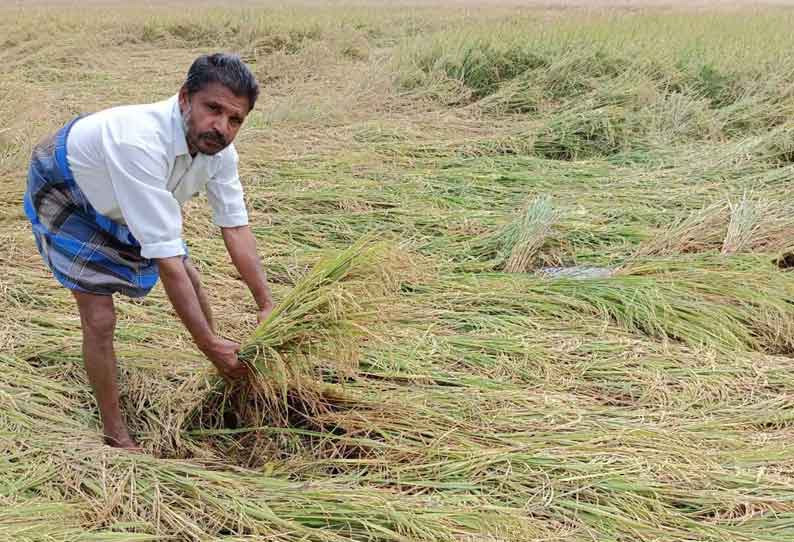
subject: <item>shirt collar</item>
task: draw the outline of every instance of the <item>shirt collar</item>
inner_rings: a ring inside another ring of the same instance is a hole
[[[174,156],[187,155],[189,156],[189,152],[180,109],[179,104],[178,94],[171,98],[172,104],[172,124],[174,136],[172,143],[172,151]]]

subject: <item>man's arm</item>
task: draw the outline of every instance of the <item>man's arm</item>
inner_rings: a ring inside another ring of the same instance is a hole
[[[274,305],[271,293],[256,247],[256,240],[248,225],[242,226],[221,228],[225,245],[234,265],[251,292],[258,307],[258,318],[260,322],[272,312]]]
[[[216,336],[205,316],[200,304],[199,300],[181,256],[166,258],[158,259],[158,264],[160,276],[167,294],[178,315],[192,336],[197,346],[218,369],[224,376],[234,378],[246,375],[247,367],[237,359],[238,344]]]

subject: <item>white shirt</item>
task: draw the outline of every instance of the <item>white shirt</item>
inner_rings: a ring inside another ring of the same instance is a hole
[[[212,208],[214,222],[221,227],[232,227],[248,224],[248,218],[237,168],[238,155],[232,144],[214,156],[201,154],[191,157],[189,153],[177,96],[152,104],[115,107],[84,117],[74,124],[67,138],[67,159],[77,184],[93,207],[100,213],[115,221],[126,225],[141,245],[141,255],[146,258],[165,258],[183,254],[181,204],[205,190]]]

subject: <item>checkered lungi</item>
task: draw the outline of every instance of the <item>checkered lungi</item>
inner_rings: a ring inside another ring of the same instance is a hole
[[[25,212],[31,223],[38,250],[58,281],[64,286],[72,290],[102,295],[110,295],[117,292],[133,297],[141,297],[147,294],[158,281],[158,268],[156,260],[142,258],[140,245],[126,226],[118,223],[99,213],[93,208],[75,182],[67,160],[66,139],[78,116],[57,132],[38,143],[34,148],[29,169],[27,189],[24,198]]]

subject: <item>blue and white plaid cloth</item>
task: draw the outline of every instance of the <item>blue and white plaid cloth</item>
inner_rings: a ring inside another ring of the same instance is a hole
[[[141,297],[147,294],[158,281],[157,261],[140,256],[140,245],[126,226],[118,223],[99,213],[93,208],[75,182],[67,160],[66,139],[78,116],[52,136],[47,137],[34,147],[29,170],[27,190],[24,197],[25,212],[31,223],[39,252],[59,282],[71,290],[102,295],[120,293],[133,297]]]

